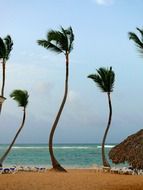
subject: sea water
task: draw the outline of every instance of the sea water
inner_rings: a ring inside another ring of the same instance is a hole
[[[101,149],[101,145],[97,144],[55,144],[54,147],[54,152],[57,159],[60,163],[62,165],[65,167],[70,168],[91,168],[95,166],[96,165],[102,165]],[[48,146],[47,144],[17,144],[15,145],[14,145],[11,151],[5,161],[4,164],[8,166],[18,165],[27,166],[35,166],[50,167],[51,165],[50,157],[49,153]],[[107,157],[108,157],[108,153],[113,146],[115,145],[111,144],[107,144],[109,145],[105,145],[105,152]],[[0,157],[6,149],[7,149],[8,145],[0,145]]]

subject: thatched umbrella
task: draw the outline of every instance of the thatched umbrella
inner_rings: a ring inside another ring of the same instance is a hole
[[[109,153],[109,157],[112,161],[112,162],[116,164],[128,162],[130,166],[131,166],[136,169],[143,169],[143,129],[141,129],[141,130],[134,134],[129,136],[122,142],[111,149]]]

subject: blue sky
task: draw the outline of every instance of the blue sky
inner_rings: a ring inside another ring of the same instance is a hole
[[[143,91],[143,60],[132,41],[128,41],[128,31],[136,32],[136,27],[143,28],[143,14],[142,10],[143,4],[142,0],[77,0],[25,0],[21,1],[17,0],[10,1],[6,0],[0,0],[0,22],[1,24],[0,35],[3,39],[9,33],[14,41],[13,49],[9,60],[6,67],[6,82],[5,95],[7,99],[4,104],[0,121],[0,126],[1,130],[0,137],[0,143],[9,143],[20,124],[22,115],[22,109],[17,106],[16,102],[9,98],[10,92],[14,89],[27,89],[30,95],[25,126],[17,141],[19,143],[47,143],[50,130],[61,101],[63,95],[65,74],[65,62],[64,55],[57,55],[37,45],[36,41],[45,37],[48,29],[59,29],[61,25],[66,28],[72,26],[75,35],[74,48],[70,56],[70,67],[69,96],[55,135],[54,141],[57,143],[92,143],[101,142],[108,118],[108,108],[107,95],[101,92],[90,79],[87,79],[87,75],[93,73],[100,67],[107,67],[112,66],[116,74],[116,78],[114,90],[112,94],[113,114],[113,118],[111,128],[106,142],[119,142],[131,134],[142,128],[143,124],[143,103],[142,99]]]

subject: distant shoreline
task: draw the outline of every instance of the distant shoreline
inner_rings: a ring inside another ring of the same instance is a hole
[[[84,144],[91,145],[101,145],[101,143],[55,143],[52,145],[69,145],[67,144],[71,145],[75,145],[73,144],[78,145],[86,145]],[[13,146],[18,145],[33,145],[31,144],[35,145],[39,144],[40,145],[48,145],[48,143],[17,143]],[[106,145],[115,145],[119,143],[117,143],[106,143]],[[7,143],[0,143],[0,145],[10,145]]]

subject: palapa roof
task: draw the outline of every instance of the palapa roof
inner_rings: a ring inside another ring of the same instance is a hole
[[[127,162],[134,168],[139,169],[143,169],[143,129],[142,129],[136,133],[129,136],[122,142],[111,149],[109,153],[109,157],[112,161],[113,163],[117,164]]]

